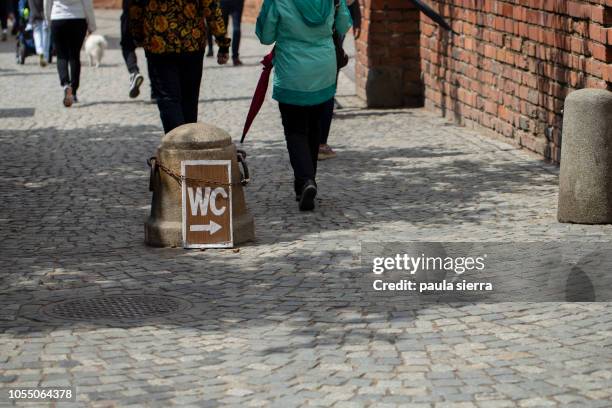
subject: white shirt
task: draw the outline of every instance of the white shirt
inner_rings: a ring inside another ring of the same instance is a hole
[[[89,32],[93,32],[96,28],[96,24],[92,0],[44,0],[45,17],[48,21],[52,20],[71,19],[79,19],[86,18]]]

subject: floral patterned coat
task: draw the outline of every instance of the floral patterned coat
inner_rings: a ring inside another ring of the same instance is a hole
[[[210,29],[222,53],[228,51],[231,40],[226,37],[226,29],[222,16],[219,0],[132,0],[129,6],[129,26],[137,45],[144,47],[145,51],[155,54],[172,54],[204,51],[206,46],[206,28]]]

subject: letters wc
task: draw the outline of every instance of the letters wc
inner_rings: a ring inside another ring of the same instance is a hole
[[[178,127],[164,136],[157,151],[156,160],[161,166],[157,166],[157,171],[152,171],[151,186],[153,192],[151,212],[145,223],[145,241],[147,245],[160,247],[181,246],[183,242],[183,211],[182,204],[183,196],[182,183],[175,175],[181,175],[181,163],[189,161],[212,160],[222,160],[231,161],[231,205],[221,205],[218,200],[226,198],[226,193],[217,187],[207,188],[203,187],[197,195],[201,194],[210,207],[208,214],[212,216],[220,214],[225,208],[231,208],[231,216],[233,227],[233,244],[238,244],[254,240],[254,219],[247,209],[237,157],[237,151],[228,133],[214,126],[202,123],[193,123]],[[211,221],[208,233],[216,235],[220,225]],[[194,200],[194,190],[185,198]],[[170,171],[163,171],[162,165]]]

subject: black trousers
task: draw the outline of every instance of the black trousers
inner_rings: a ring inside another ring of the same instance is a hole
[[[7,29],[8,25],[9,3],[10,0],[0,0],[0,28],[3,30]]]
[[[307,180],[311,180],[315,181],[317,166],[318,152],[321,134],[322,121],[324,120],[325,110],[330,101],[321,104],[310,106],[302,106],[280,103],[279,105],[286,142],[290,160],[294,173],[295,180],[294,185],[296,194],[299,194],[304,184]]]
[[[158,108],[165,133],[169,132],[175,128],[184,124],[197,122],[199,92],[202,75],[204,51],[192,53],[178,54],[157,54],[147,53],[150,80],[155,91]]]
[[[334,111],[334,98],[325,103],[323,117],[321,124],[321,137],[320,144],[327,144],[328,139],[331,127],[332,120]]]
[[[209,26],[207,25],[206,29],[207,41],[207,45],[209,52],[213,52],[213,37],[212,32]]]
[[[128,9],[127,9],[129,2],[125,0],[123,0],[123,10],[120,19],[120,30],[121,36],[120,43],[122,54],[128,70],[130,74],[139,72],[136,53],[136,46],[128,25],[129,20]]]
[[[70,85],[73,91],[75,95],[79,87],[81,66],[80,59],[80,51],[84,41],[87,30],[87,23],[85,19],[64,19],[60,20],[51,20],[51,34],[57,57],[57,68],[61,85]]]
[[[232,19],[232,41],[231,45],[232,49],[232,58],[239,58],[239,50],[241,35],[241,21],[244,5],[244,0],[221,0],[221,7],[225,26],[227,30],[230,15]]]

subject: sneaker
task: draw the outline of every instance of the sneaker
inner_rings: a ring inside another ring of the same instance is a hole
[[[64,94],[63,103],[65,107],[71,107],[74,101],[72,88],[70,85],[66,85],[65,87],[64,85]]]
[[[79,101],[76,94],[73,94],[73,103],[78,103]]]
[[[214,57],[214,52],[212,48],[208,49],[208,51],[206,55],[206,57]]]
[[[39,64],[41,67],[45,67],[47,66],[47,62],[44,57],[44,55],[40,54],[39,57]]]
[[[313,210],[315,206],[314,201],[315,196],[316,198],[317,192],[317,188],[315,182],[309,179],[305,184],[302,190],[301,196],[299,202],[299,211],[309,211]]]
[[[3,30],[1,36],[1,40],[2,42],[6,42],[7,40],[8,35],[7,34],[7,30],[5,30],[7,29]]]
[[[240,57],[233,57],[232,59],[234,67],[235,66],[239,66],[243,65],[242,61],[238,58]]]
[[[335,158],[337,155],[329,145],[325,144],[321,144],[319,147],[318,158],[319,161],[324,160]]]
[[[144,78],[139,72],[135,72],[135,73],[130,74],[130,82],[129,97],[131,98],[135,98],[139,96],[140,92],[139,88],[142,84],[144,80]]]

